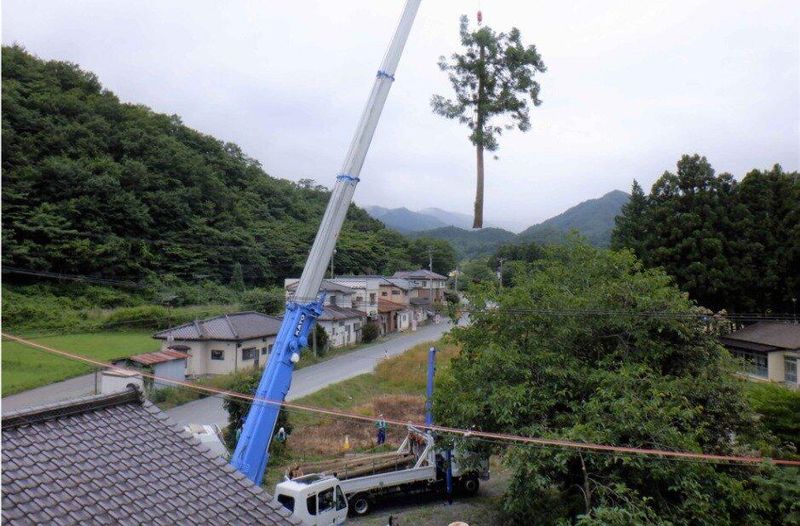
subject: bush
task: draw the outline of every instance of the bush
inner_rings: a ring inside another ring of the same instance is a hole
[[[380,329],[377,324],[372,322],[368,322],[363,326],[362,331],[362,342],[368,343],[373,341],[379,337],[380,333]]]
[[[284,309],[285,299],[283,288],[275,287],[270,289],[260,288],[255,288],[245,291],[242,295],[240,304],[243,311],[255,311],[272,315],[280,315]]]
[[[761,421],[781,442],[783,446],[795,453],[800,449],[800,391],[794,391],[781,385],[769,383],[746,382],[745,387],[745,394],[753,409],[762,416]]]
[[[317,324],[316,328],[316,332],[312,332],[312,338],[314,337],[313,335],[316,334],[316,338],[317,354],[318,357],[324,357],[328,350],[329,337],[325,329]],[[313,347],[313,341],[312,344]]]

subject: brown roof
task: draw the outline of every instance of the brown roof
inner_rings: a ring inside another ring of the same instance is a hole
[[[2,523],[12,525],[43,524],[258,524],[271,526],[297,524],[288,511],[272,501],[271,496],[209,450],[190,434],[177,426],[161,411],[143,399],[137,390],[85,398],[5,415],[2,420]]]
[[[145,365],[149,365],[176,360],[189,358],[188,354],[172,349],[168,349],[166,350],[140,354],[129,357],[129,359],[138,363]]]
[[[775,350],[791,350],[800,349],[800,324],[796,323],[768,322],[759,322],[720,338],[723,344],[735,346],[746,346],[753,349],[766,351]]]
[[[408,307],[402,304],[382,299],[378,299],[378,312],[390,312],[395,311],[406,310]]]

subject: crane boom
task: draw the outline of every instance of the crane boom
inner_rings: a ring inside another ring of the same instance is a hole
[[[307,345],[309,332],[323,311],[324,297],[319,295],[320,286],[355,190],[363,164],[394,77],[398,63],[409,34],[421,0],[407,0],[399,23],[378,71],[373,87],[334,187],[294,296],[287,303],[283,321],[255,395],[257,399],[248,412],[239,440],[230,463],[256,484],[260,486],[268,459],[268,450],[280,407],[275,401],[283,401],[290,388],[293,369],[302,348]]]

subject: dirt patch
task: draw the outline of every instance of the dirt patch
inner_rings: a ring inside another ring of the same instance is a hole
[[[288,443],[289,449],[295,459],[342,456],[348,452],[356,451],[365,452],[376,448],[376,430],[373,422],[356,422],[342,419],[338,420],[324,418],[315,424],[294,429]],[[355,413],[376,418],[381,414],[387,419],[405,421],[419,421],[423,419],[425,398],[421,396],[411,395],[380,395],[370,402],[352,408]],[[407,434],[406,429],[396,426],[389,426],[387,434],[387,446],[398,447]],[[346,450],[344,446],[346,436],[351,449]]]

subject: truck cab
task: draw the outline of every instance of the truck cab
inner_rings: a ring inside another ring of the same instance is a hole
[[[276,485],[274,501],[292,512],[292,517],[299,520],[305,526],[325,526],[343,524],[346,520],[348,509],[348,503],[345,495],[340,486],[337,478],[329,475],[311,474],[282,482]]]

